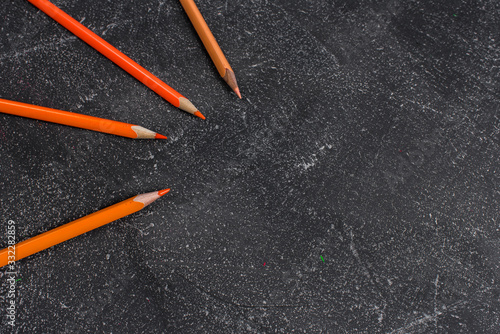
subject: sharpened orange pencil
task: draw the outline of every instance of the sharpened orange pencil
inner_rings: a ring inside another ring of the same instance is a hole
[[[86,115],[27,104],[3,99],[0,99],[0,112],[39,120],[61,124],[81,128],[110,134],[137,139],[168,139],[164,136],[140,126]]]
[[[215,38],[210,30],[198,8],[193,0],[179,0],[198,34],[217,69],[220,75],[241,100],[241,95],[239,90],[234,72],[228,62]]]
[[[74,221],[16,244],[12,245],[0,251],[0,267],[4,266],[41,251],[80,235],[138,211],[142,209],[170,191],[169,189],[162,190],[138,195]]]
[[[63,11],[52,3],[46,0],[27,0],[31,3],[81,39],[133,76],[173,105],[189,113],[204,119],[206,119],[189,100],[127,56]]]

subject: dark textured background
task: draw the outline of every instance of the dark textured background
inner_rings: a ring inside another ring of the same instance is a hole
[[[182,9],[176,0],[58,0],[53,2],[190,99],[208,117],[205,122],[175,108],[26,1],[2,0],[0,7],[0,97],[8,99],[138,124],[168,136],[168,141],[140,141],[0,114],[1,243],[6,246],[7,220],[15,220],[20,241],[140,193],[171,187],[172,192],[142,211],[18,262],[16,333],[495,333],[500,325],[500,229],[499,225],[500,67],[500,1],[442,1],[213,0],[196,1],[236,73],[244,99],[239,101],[220,77]],[[1,332],[9,331],[3,301]],[[6,276],[1,279],[1,294],[5,294]]]

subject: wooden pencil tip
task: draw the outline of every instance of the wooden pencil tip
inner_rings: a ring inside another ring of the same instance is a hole
[[[180,97],[179,100],[180,104],[179,108],[192,114],[204,120],[206,119],[204,115],[200,113],[197,109],[190,101],[183,97]]]
[[[237,86],[234,90],[234,91],[239,98],[242,99],[242,97],[240,91],[238,87]]]
[[[158,191],[158,195],[161,196],[165,195],[166,194],[170,191],[170,188],[169,188],[167,189],[166,189]]]
[[[179,107],[180,109],[192,114],[195,114],[196,110],[197,112],[198,110],[189,100],[184,97],[180,97],[179,100]]]
[[[167,137],[163,135],[157,133],[155,136],[155,139],[167,139]]]
[[[204,115],[202,114],[200,113],[202,112],[197,111],[193,114],[196,116],[204,120],[206,119]]]
[[[223,78],[226,82],[236,94],[240,99],[242,98],[239,89],[234,72],[230,69],[226,68],[226,72]]]

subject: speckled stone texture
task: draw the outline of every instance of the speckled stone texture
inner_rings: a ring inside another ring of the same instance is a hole
[[[498,333],[500,325],[500,160],[500,1],[296,0],[196,1],[236,73],[244,100],[239,100],[219,76],[178,1],[172,0],[53,0],[61,8],[190,99],[207,118],[205,122],[175,108],[26,1],[2,0],[0,7],[0,98],[19,101],[137,124],[169,136],[167,141],[140,141],[0,114],[0,242],[7,245],[7,221],[15,221],[18,242],[140,193],[171,187],[171,192],[142,211],[18,262],[16,326],[12,329],[5,318],[7,277],[0,273],[1,333],[323,333]]]

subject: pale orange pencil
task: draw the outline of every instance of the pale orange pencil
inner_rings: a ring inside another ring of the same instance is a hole
[[[47,0],[27,0],[74,34],[119,66],[169,102],[175,106],[187,112],[203,119],[206,119],[189,100],[127,56],[90,30],[59,8]]]
[[[68,240],[138,211],[142,209],[170,191],[170,188],[165,190],[157,191],[138,195],[116,204],[74,221],[16,244],[10,245],[6,248],[0,251],[0,267],[4,266]]]
[[[179,0],[193,25],[221,76],[233,90],[241,100],[241,95],[239,90],[234,72],[229,64],[220,47],[199,10],[193,0]]]
[[[30,118],[50,122],[76,127],[106,133],[136,139],[166,139],[167,137],[137,125],[110,120],[71,112],[64,111],[18,102],[0,99],[0,112]]]

